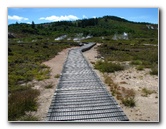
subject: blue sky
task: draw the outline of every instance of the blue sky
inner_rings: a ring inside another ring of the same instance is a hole
[[[32,23],[33,20],[36,23],[34,24],[49,22],[67,20],[71,20],[69,21],[87,18],[101,17],[107,15],[113,16],[117,16],[131,21],[141,22],[158,23],[158,8],[8,8],[8,24],[16,23],[16,21],[19,23]]]

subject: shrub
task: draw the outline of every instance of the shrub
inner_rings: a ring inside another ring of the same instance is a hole
[[[104,75],[104,80],[105,78],[104,82],[110,86],[113,84],[114,84],[112,78],[109,76],[105,74]]]
[[[53,87],[53,84],[51,83],[47,85],[46,84],[45,88],[48,89]]]
[[[90,63],[94,65],[96,63],[92,61]]]
[[[135,102],[134,98],[130,97],[132,98],[124,98],[122,101],[123,104],[128,107],[134,107],[135,106]]]
[[[37,109],[37,103],[36,99],[39,94],[39,90],[29,89],[27,90],[11,93],[8,98],[8,117],[9,121],[13,121],[18,119],[20,117],[24,115],[25,115],[25,111],[36,111]]]
[[[36,79],[39,81],[46,79],[50,79],[49,78],[50,69],[48,68],[44,68],[46,69],[43,69],[36,73],[35,78]]]
[[[131,64],[136,65],[142,65],[142,61],[140,60],[135,60],[131,62]]]
[[[158,75],[158,68],[152,68],[150,72],[151,75]]]
[[[113,96],[114,96],[119,100],[126,106],[130,107],[134,107],[135,106],[135,102],[134,97],[135,99],[135,93],[133,89],[127,89],[123,87],[121,87],[114,83],[110,76],[109,76],[105,74],[104,76],[105,80],[105,83],[109,84],[107,85],[110,86],[110,90]]]
[[[143,97],[147,97],[149,95],[153,93],[155,93],[155,91],[153,90],[148,90],[147,88],[143,88],[142,91],[142,95]]]
[[[59,78],[60,76],[60,74],[57,74],[53,77],[55,78]]]
[[[102,72],[108,72],[108,73],[122,70],[124,69],[124,67],[117,63],[117,64],[110,62],[106,61],[102,62],[101,60],[99,61],[97,61],[95,65],[95,69],[97,69]]]
[[[135,68],[138,70],[143,70],[144,68],[144,66],[142,65],[140,65]]]
[[[18,120],[23,121],[38,121],[40,120],[36,117],[31,115],[26,115],[22,117]]]
[[[14,121],[14,120],[18,120],[20,117],[24,116],[26,111],[35,110],[37,109],[36,96],[37,98],[38,92],[34,90],[33,91],[30,87],[24,86],[20,86],[20,85],[33,80],[33,79],[40,80],[47,79],[50,77],[49,72],[50,74],[50,69],[48,66],[40,64],[43,62],[55,56],[59,52],[63,49],[69,47],[69,43],[63,43],[59,44],[53,43],[54,44],[50,47],[49,48],[50,44],[49,43],[45,44],[41,43],[46,41],[39,41],[35,43],[29,43],[28,42],[32,40],[28,38],[23,38],[23,41],[26,41],[27,43],[21,44],[16,43],[16,41],[13,41],[14,43],[9,44],[9,48],[8,63],[8,88],[9,92],[8,101],[8,119]],[[40,40],[42,39],[37,39]]]
[[[32,86],[28,85],[24,86],[18,85],[13,85],[15,86],[10,86],[9,89],[9,93],[11,93],[21,91],[27,90]]]
[[[144,38],[143,40],[141,39],[133,39],[129,41],[130,40],[125,40],[110,41],[106,43],[104,43],[97,48],[100,55],[106,59],[110,61],[131,61],[131,64],[134,65],[141,65],[141,66],[138,66],[138,70],[142,70],[143,69],[142,65],[143,66],[145,67],[143,68],[152,68],[154,64],[157,65],[158,65],[158,48],[157,46],[149,45],[148,47],[143,45],[144,44],[149,44],[149,39],[152,40],[149,38]],[[158,74],[157,69],[153,69],[151,73],[152,74],[156,75]],[[154,44],[158,45],[158,40],[154,38]],[[131,42],[135,45],[130,45],[131,43]],[[112,49],[113,47],[117,49]]]

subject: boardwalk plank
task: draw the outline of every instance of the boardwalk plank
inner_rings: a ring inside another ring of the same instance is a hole
[[[68,54],[68,56],[64,64],[61,77],[60,78],[57,88],[52,99],[52,100],[47,116],[47,120],[50,121],[64,121],[93,122],[98,121],[103,122],[108,121],[128,121],[127,117],[120,107],[109,92],[107,90],[105,86],[101,81],[97,75],[92,69],[84,57],[81,51],[85,51],[89,49],[95,45],[95,43],[90,43],[88,44],[83,46],[79,48],[70,50]]]

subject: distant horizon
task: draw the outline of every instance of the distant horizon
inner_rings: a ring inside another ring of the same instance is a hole
[[[17,22],[9,24],[7,25],[17,24],[15,23],[21,24],[32,24],[33,21],[36,25],[37,24],[47,24],[55,22],[61,22],[65,21],[69,22],[73,22],[86,19],[93,19],[91,18],[81,18],[83,19],[71,20],[67,20],[53,21],[48,21],[41,23],[35,23],[33,20],[31,23],[30,22],[28,23],[24,22],[20,22],[20,23],[16,21]],[[159,24],[157,23],[143,22],[139,22],[127,20],[127,19],[116,16],[112,15],[105,15],[101,17],[95,17],[98,18],[104,18],[102,17],[108,16],[113,17],[111,16],[116,17],[129,21],[127,22],[140,23],[154,24]]]
[[[15,24],[16,22],[20,23],[24,23],[31,24],[33,20],[35,24],[47,23],[59,21],[73,21],[92,18],[99,18],[105,16],[116,16],[125,19],[129,21],[136,22],[142,22],[154,24],[158,24],[158,8],[8,8],[8,25],[11,24]]]

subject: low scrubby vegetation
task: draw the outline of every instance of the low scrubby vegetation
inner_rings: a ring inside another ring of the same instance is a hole
[[[158,75],[158,46],[157,48],[158,40],[158,24],[142,23],[137,23],[113,16],[104,16],[100,18],[93,18],[74,21],[66,21],[37,24],[36,25],[33,21],[32,24],[20,23],[12,24],[8,26],[8,44],[8,94],[8,118],[10,121],[21,120],[39,120],[32,116],[26,114],[27,111],[33,111],[37,110],[37,98],[40,92],[31,88],[33,86],[27,86],[27,82],[34,80],[41,81],[50,77],[50,68],[44,65],[41,65],[42,62],[48,60],[56,55],[63,49],[75,45],[79,44],[73,40],[76,39],[80,39],[77,41],[84,42],[98,42],[102,44],[98,49],[99,54],[103,57],[104,61],[92,62],[97,69],[104,73],[108,73],[117,71],[125,69],[118,63],[113,63],[112,61],[116,62],[121,61],[131,61],[131,64],[136,66],[137,70],[142,70],[145,68],[151,68],[150,74],[154,75]],[[130,89],[121,88],[116,84],[112,81],[110,77],[106,77],[106,82],[110,87],[112,94],[116,96],[125,105],[131,107],[135,106],[134,96],[134,92]],[[128,35],[127,39],[119,38],[115,38],[117,34],[117,37],[124,34]],[[54,86],[52,84],[48,84],[45,88],[51,88]],[[152,25],[154,29],[149,29],[146,25]],[[57,41],[57,37],[65,37],[62,39]],[[57,74],[53,77],[58,78],[61,76]],[[91,38],[84,38],[89,37]]]
[[[146,88],[143,88],[142,91],[142,96],[144,97],[148,97],[150,94],[155,93],[157,93],[153,90],[150,90]]]
[[[40,120],[36,117],[31,115],[26,115],[22,117],[21,116],[20,121],[38,121]]]
[[[56,55],[63,49],[71,46],[68,44],[61,43],[61,44],[37,44],[36,43],[22,44],[14,43],[16,44],[9,44],[9,50],[10,48],[8,59],[8,67],[9,87],[9,91],[10,93],[13,89],[21,84],[26,83],[35,79],[39,81],[41,80],[48,79],[49,77],[50,68],[45,65],[41,64],[42,61],[45,61],[52,58]],[[47,46],[47,48],[45,47],[43,46]]]
[[[32,89],[33,86],[27,86],[27,82],[34,80],[41,81],[49,78],[51,69],[48,66],[41,64],[44,61],[48,60],[52,58],[56,55],[63,49],[64,49],[71,46],[70,45],[66,43],[9,43],[8,54],[8,94],[9,92],[8,101],[8,120],[10,121],[23,120],[36,120],[36,118],[28,116],[26,116],[26,112],[29,111],[36,111],[37,109],[37,98],[39,94],[40,94],[38,90]],[[52,84],[45,86],[45,88],[52,88]]]
[[[102,61],[100,60],[96,62],[94,66],[95,68],[96,69],[97,69],[102,72],[104,73],[105,72],[109,73],[112,72],[119,71],[124,69],[125,68],[118,63],[114,63],[106,61]]]
[[[104,76],[105,82],[110,88],[110,90],[112,94],[112,95],[116,97],[116,99],[120,100],[124,105],[128,107],[132,107],[136,106],[135,97],[135,91],[132,89],[126,89],[125,87],[121,87],[117,85],[119,84],[114,83],[110,75],[109,77],[106,73]]]
[[[53,77],[55,78],[59,78],[60,76],[60,74],[57,74]]]
[[[11,121],[19,120],[19,117],[26,115],[26,111],[36,111],[37,109],[37,102],[36,100],[38,95],[40,94],[38,90],[31,89],[30,86],[29,88],[25,90],[25,89],[21,91],[17,91],[13,93],[9,94],[8,101],[8,120]]]
[[[48,84],[44,87],[47,89],[49,89],[53,87],[54,86],[53,83],[49,83],[51,84]]]
[[[124,98],[122,101],[123,104],[128,107],[132,107],[136,106],[135,103],[135,102],[134,98]]]
[[[153,44],[157,44],[156,45],[152,45],[149,39],[148,38],[146,39],[141,39],[123,40],[110,40],[104,43],[101,43],[101,45],[98,49],[99,54],[106,60],[109,62],[110,61],[120,61],[118,62],[125,61],[131,61],[131,65],[137,66],[136,67],[137,70],[142,70],[145,68],[149,68],[151,69],[151,73],[149,74],[158,75],[158,48],[157,43],[158,45],[158,40],[156,39],[153,40]],[[145,44],[151,44],[151,45],[146,46]]]
[[[152,68],[150,72],[151,75],[158,75],[158,66],[157,65],[153,67]]]

